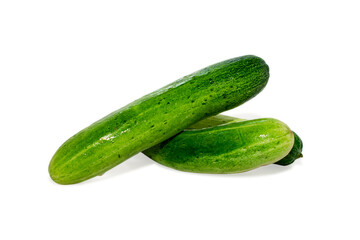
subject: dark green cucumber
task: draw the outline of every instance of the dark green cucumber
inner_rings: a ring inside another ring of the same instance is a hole
[[[261,166],[274,163],[285,157],[289,153],[293,146],[294,142],[294,136],[288,126],[276,119],[257,119],[244,121],[240,119],[233,119],[226,117],[215,117],[204,120],[194,125],[175,136],[143,152],[144,154],[161,164],[181,171],[205,173],[235,173],[247,171]]]
[[[293,131],[294,137],[294,144],[289,154],[279,161],[274,163],[279,165],[286,166],[291,164],[297,159],[303,157],[302,152],[303,147],[303,143],[299,136]]]
[[[240,105],[258,94],[266,86],[269,76],[269,68],[263,60],[255,56],[243,56],[215,64],[178,80],[154,92],[139,99],[101,119],[78,133],[65,142],[57,151],[50,162],[49,171],[51,178],[56,182],[62,184],[71,184],[80,182],[102,174],[132,156],[173,136],[189,126],[206,117],[212,116]]]
[[[241,119],[219,114],[221,115],[212,116],[204,119],[198,122],[187,128],[188,129],[200,129],[214,127],[220,125],[235,122],[247,121],[245,119]],[[274,163],[276,164],[284,166],[292,164],[295,160],[302,157],[302,153],[303,143],[300,137],[293,131],[292,131],[294,135],[294,144],[289,154],[279,161]]]

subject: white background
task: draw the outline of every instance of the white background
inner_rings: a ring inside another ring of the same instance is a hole
[[[177,1],[78,1],[74,0],[52,1],[30,1],[2,0],[0,4],[0,97],[1,111],[0,138],[1,158],[0,239],[262,239],[359,239],[360,201],[359,193],[360,171],[358,106],[360,102],[359,91],[360,19],[358,1]],[[77,185],[63,186],[52,182],[47,171],[49,161],[56,150],[66,139],[98,119],[138,98],[179,78],[216,62],[247,54],[261,56],[269,64],[271,76],[266,88],[255,98],[226,114],[239,117],[274,117],[286,123],[299,134],[304,143],[304,157],[289,167],[270,165],[247,173],[228,175],[211,175],[180,172],[158,165],[140,153],[102,176]]]

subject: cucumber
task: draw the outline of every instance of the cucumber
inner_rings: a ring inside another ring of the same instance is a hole
[[[96,176],[100,175],[134,155],[163,141],[202,119],[236,107],[257,95],[266,86],[269,76],[269,69],[267,65],[261,58],[249,55],[228,60],[215,64],[180,79],[156,91],[145,96],[106,116],[76,134],[65,142],[56,152],[50,161],[49,168],[50,177],[59,184],[71,184],[78,183]]]
[[[218,115],[210,117],[209,117],[202,120],[198,122],[187,128],[188,129],[200,129],[214,127],[222,124],[235,122],[246,121],[245,119],[241,119],[224,115]],[[292,131],[294,135],[294,144],[289,154],[279,161],[274,163],[279,165],[286,166],[291,164],[297,159],[303,157],[302,153],[303,143],[300,137],[293,131]]]
[[[175,136],[151,148],[144,151],[143,153],[157,162],[163,165],[182,171],[202,173],[237,173],[247,171],[265,165],[274,163],[285,157],[290,151],[294,144],[294,135],[287,125],[278,120],[269,118],[244,121],[239,119],[213,117],[202,121],[194,125]]]

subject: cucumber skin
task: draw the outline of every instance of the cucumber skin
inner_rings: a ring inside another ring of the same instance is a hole
[[[261,58],[249,55],[228,60],[215,64],[182,78],[162,88],[139,99],[97,121],[73,136],[62,145],[54,155],[49,164],[50,177],[59,184],[72,184],[81,182],[104,173],[132,156],[173,136],[192,124],[202,119],[236,107],[254,97],[266,86],[269,76],[269,68]]]
[[[188,129],[198,129],[214,127],[220,125],[235,122],[247,121],[245,119],[241,119],[219,114],[221,115],[212,116],[204,119],[198,122],[187,128]],[[294,144],[289,154],[287,155],[282,159],[277,162],[273,163],[278,165],[285,166],[292,164],[296,159],[303,157],[302,152],[303,147],[303,143],[300,137],[293,131],[292,131],[294,135]]]
[[[294,137],[294,144],[289,154],[279,161],[277,162],[275,162],[275,164],[283,166],[286,166],[291,164],[297,159],[303,157],[302,152],[303,147],[303,143],[300,137],[293,131]]]
[[[143,153],[157,162],[168,167],[187,172],[208,173],[216,173],[216,174],[245,172],[262,166],[274,163],[285,157],[290,151],[294,143],[294,136],[288,126],[278,120],[269,118],[244,121],[241,120],[229,122],[222,125],[208,127],[201,129],[189,129],[151,148],[144,151]],[[197,128],[203,123],[194,127]]]

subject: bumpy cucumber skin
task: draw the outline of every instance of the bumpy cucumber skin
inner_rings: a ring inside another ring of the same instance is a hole
[[[285,157],[290,151],[294,143],[294,136],[288,126],[278,120],[269,118],[265,119],[260,119],[227,123],[213,127],[198,129],[193,129],[185,130],[181,133],[151,148],[144,151],[143,153],[157,162],[163,165],[182,171],[202,173],[237,173],[246,171],[276,162]]]
[[[297,159],[303,157],[302,152],[303,147],[303,143],[299,136],[293,131],[294,137],[294,144],[289,154],[279,161],[274,163],[282,166],[286,166],[291,164]]]
[[[187,128],[188,129],[200,129],[214,127],[220,125],[235,122],[247,121],[245,119],[241,119],[224,115],[219,114],[219,115],[209,117],[202,120],[194,124]],[[277,162],[273,163],[279,165],[286,166],[291,164],[297,159],[303,157],[302,153],[303,143],[300,137],[293,131],[292,131],[294,135],[294,144],[289,154],[287,155],[282,159]]]
[[[52,179],[59,184],[75,184],[102,174],[132,156],[173,136],[192,124],[202,119],[236,107],[257,95],[266,86],[269,76],[269,68],[261,58],[249,55],[228,60],[210,66],[180,79],[152,93],[147,95],[108,115],[79,132],[64,143],[53,156],[49,165],[49,172]]]

